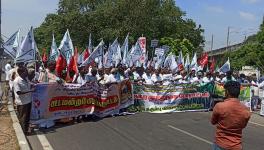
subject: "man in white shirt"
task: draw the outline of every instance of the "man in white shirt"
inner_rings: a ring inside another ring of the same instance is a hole
[[[195,77],[190,81],[193,83],[202,83],[203,78],[203,74],[202,71],[198,71],[197,73],[197,77]]]
[[[9,80],[9,73],[12,68],[11,65],[11,61],[8,61],[6,65],[5,66],[6,82],[10,81]]]
[[[151,70],[147,69],[146,70],[142,76],[143,82],[145,84],[149,85],[153,85],[153,83],[151,79],[151,76],[150,71]]]
[[[223,78],[221,82],[224,83],[226,83],[230,81],[236,81],[236,79],[232,76],[233,72],[231,69],[230,71],[226,72],[226,77]]]
[[[24,67],[19,67],[17,70],[18,75],[14,81],[13,85],[14,85],[15,102],[17,106],[17,108],[18,118],[22,128],[25,133],[28,133],[29,123],[30,119],[31,105],[32,98],[31,94],[34,90],[31,89],[31,86],[27,79],[28,75],[28,72],[26,68]]]
[[[89,73],[86,75],[85,80],[88,82],[96,82],[97,84],[97,76],[96,78],[97,73],[97,69],[96,68],[92,68],[91,73],[91,75],[89,75]]]
[[[160,71],[158,68],[157,71],[156,69],[154,73],[151,77],[151,79],[154,84],[161,84],[162,83],[162,79],[160,75]]]

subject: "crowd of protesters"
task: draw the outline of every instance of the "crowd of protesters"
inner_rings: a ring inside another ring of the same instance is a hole
[[[256,91],[260,88],[264,86],[264,82],[258,82],[256,75],[248,76],[241,74],[240,75],[236,72],[229,71],[225,73],[214,71],[216,72],[205,71],[194,68],[187,70],[182,69],[176,71],[172,71],[168,68],[160,68],[156,69],[150,66],[146,67],[131,67],[129,68],[120,64],[115,67],[105,68],[97,68],[95,64],[88,67],[78,67],[78,73],[71,71],[63,70],[59,73],[56,72],[56,63],[54,62],[30,64],[19,63],[15,65],[8,62],[5,67],[6,79],[11,91],[14,103],[17,109],[18,117],[24,131],[28,133],[28,126],[30,117],[31,101],[30,93],[34,92],[34,85],[38,83],[56,83],[60,84],[69,83],[84,84],[88,82],[93,82],[94,84],[107,85],[119,82],[126,79],[142,84],[155,85],[163,85],[189,83],[205,84],[213,82],[216,82],[224,84],[230,81],[237,81],[242,84],[249,84],[256,89],[253,95],[256,99],[254,107],[261,103]]]

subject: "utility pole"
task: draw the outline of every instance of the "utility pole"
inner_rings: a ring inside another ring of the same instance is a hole
[[[211,52],[213,49],[214,39],[214,35],[212,33],[211,46]]]
[[[226,51],[227,49],[228,51],[229,41],[230,31],[230,27],[228,26],[227,39]]]
[[[1,3],[2,5],[2,0],[0,0],[0,54],[1,56],[0,57],[1,57],[3,53],[2,44],[3,40],[2,42],[3,39],[2,38],[2,29],[1,31],[2,19],[1,21],[2,17],[2,8]],[[2,75],[2,59],[4,58],[0,58],[1,68],[0,69],[0,81],[2,81],[2,77],[1,79]]]

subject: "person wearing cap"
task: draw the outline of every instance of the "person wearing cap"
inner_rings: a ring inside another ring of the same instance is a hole
[[[213,109],[213,111],[211,119],[211,123],[212,125],[216,125],[215,138],[215,144],[213,145],[213,149],[216,150],[242,150],[242,130],[246,127],[251,115],[250,111],[249,110],[244,104],[240,103],[240,100],[238,99],[240,92],[240,83],[235,81],[228,81],[224,86],[226,100],[225,98],[224,102],[217,103]]]

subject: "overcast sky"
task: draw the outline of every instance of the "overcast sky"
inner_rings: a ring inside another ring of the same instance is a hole
[[[230,42],[232,44],[238,43],[243,40],[245,35],[249,35],[255,33],[258,29],[263,17],[264,13],[264,0],[176,0],[176,4],[184,11],[187,13],[187,17],[194,19],[197,24],[201,24],[204,29],[205,29],[206,49],[209,49],[211,42],[211,37],[214,33],[214,48],[222,47],[226,45],[227,29],[229,25],[231,27]],[[22,35],[25,35],[29,29],[31,25],[34,27],[38,27],[44,19],[47,13],[52,13],[56,12],[58,0],[2,0],[2,31],[4,36],[9,36],[13,33],[20,28],[22,31]]]

